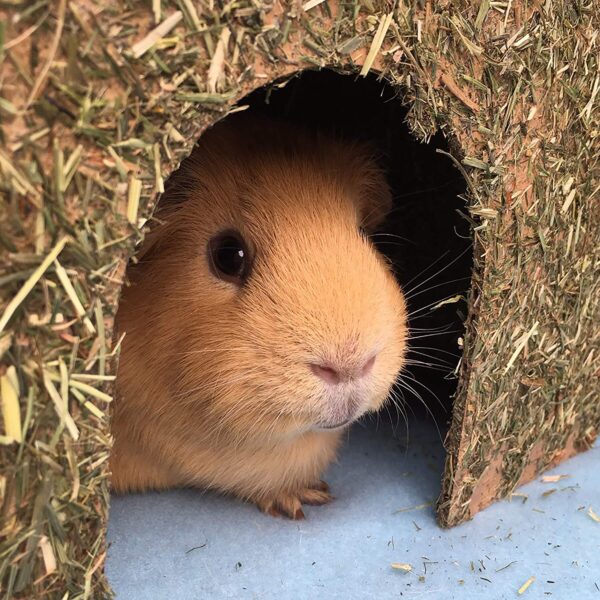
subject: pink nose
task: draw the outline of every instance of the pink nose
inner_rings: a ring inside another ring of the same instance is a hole
[[[314,363],[310,365],[311,369],[315,375],[329,384],[336,385],[354,379],[359,379],[368,375],[372,371],[376,358],[376,354],[360,366],[334,365],[329,362],[318,364]]]

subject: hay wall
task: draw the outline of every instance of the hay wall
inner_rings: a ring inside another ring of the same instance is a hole
[[[348,3],[236,2],[97,0],[16,0],[0,9],[0,226],[2,307],[0,347],[3,430],[0,440],[1,588],[5,597],[106,597],[110,592],[103,574],[108,493],[107,459],[110,448],[107,419],[118,350],[110,335],[126,261],[165,180],[207,125],[226,113],[237,99],[258,86],[305,68],[331,67],[353,73],[371,67],[380,70],[410,106],[409,124],[417,137],[425,139],[440,127],[453,139],[454,159],[469,183],[468,199],[475,226],[475,267],[459,389],[456,399],[440,511],[441,523],[452,526],[553,462],[590,444],[600,427],[600,407],[597,399],[600,340],[598,290],[599,91],[600,19],[595,3],[515,0],[505,6],[460,1],[401,3],[357,0]]]

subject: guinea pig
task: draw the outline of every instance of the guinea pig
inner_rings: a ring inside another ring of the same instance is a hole
[[[228,117],[204,133],[191,154],[171,177],[137,259],[129,265],[116,320],[117,333],[125,333],[121,351],[112,423],[114,446],[111,456],[112,486],[116,493],[189,486],[221,491],[252,502],[269,514],[303,518],[302,504],[324,504],[331,499],[328,486],[319,478],[335,457],[345,428],[368,412],[377,411],[387,398],[405,360],[407,321],[405,299],[388,263],[368,237],[390,211],[391,195],[383,173],[373,160],[370,148],[298,129],[280,122],[240,114]]]

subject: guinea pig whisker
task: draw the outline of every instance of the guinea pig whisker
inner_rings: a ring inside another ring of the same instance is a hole
[[[386,412],[388,417],[388,420],[392,427],[392,435],[396,436],[400,423],[400,411],[398,410],[395,411],[395,419],[392,413],[392,408],[393,402],[386,402],[384,406]],[[379,412],[378,415],[379,418]]]
[[[253,373],[249,371],[240,376],[232,378],[228,377],[224,374],[217,378],[218,372],[213,374],[214,377],[201,383],[203,384],[188,387],[182,386],[178,392],[172,395],[174,400],[182,400],[184,404],[194,404],[200,399],[208,399],[223,394],[233,393],[235,390],[240,389],[243,384],[251,382],[251,377]]]
[[[427,332],[442,331],[446,330],[454,324],[450,324],[438,326],[438,327],[425,328],[417,327],[411,327],[410,330],[413,331],[423,331]]]
[[[373,215],[378,211],[378,206],[374,205],[369,212],[361,218],[362,223],[368,223]]]
[[[276,397],[269,397],[263,398],[262,402],[257,407],[256,402],[256,398],[252,397],[252,402],[253,404],[252,409],[253,415],[258,419],[264,420],[268,415],[271,425],[270,429],[274,429],[278,422],[285,416],[294,420],[296,420],[296,415],[291,411],[285,407],[281,407],[278,412],[274,414],[272,409],[276,401]],[[228,415],[237,415],[238,412],[246,415],[249,409],[243,405],[243,403],[239,402],[228,411]]]
[[[423,368],[427,368],[441,372],[448,373],[452,371],[454,367],[450,364],[438,363],[434,361],[430,360],[425,361],[418,359],[408,359],[406,362],[407,367],[412,366]]]
[[[416,340],[433,337],[437,337],[443,335],[455,334],[462,333],[462,331],[460,330],[451,330],[449,331],[439,332],[427,334],[423,334],[416,336],[410,336],[408,337],[409,345],[411,340]]]
[[[423,318],[431,315],[427,314],[419,314],[440,304],[445,301],[449,301],[454,299],[455,295],[451,295],[432,302],[411,312],[410,310],[407,315],[408,320],[412,327],[412,322]]]
[[[416,361],[420,359],[415,357],[421,357],[432,361],[436,364],[450,366],[454,365],[460,358],[460,353],[453,353],[440,348],[432,347],[415,346],[409,345],[407,349],[407,358],[415,358]],[[439,356],[433,353],[438,350],[445,356]],[[431,350],[431,352],[425,352],[422,350]]]
[[[409,424],[408,414],[405,407],[406,403],[402,394],[401,390],[396,390],[401,396],[401,398],[398,398],[396,402],[396,406],[398,410],[404,419],[406,444],[407,442],[407,445],[410,439]],[[409,450],[406,446],[406,452]],[[396,394],[396,391],[393,392]]]
[[[202,390],[208,390],[225,389],[246,380],[251,375],[258,373],[258,370],[251,369],[245,370],[242,374],[235,376],[231,376],[230,370],[219,369],[215,369],[210,372],[211,377],[198,386],[194,387],[190,387],[182,390],[184,394],[191,393]]]
[[[410,345],[409,348],[409,352],[412,352],[420,350],[429,350],[439,352],[450,356],[456,360],[458,360],[460,355],[456,353],[452,352],[440,348],[432,347],[414,346]]]
[[[384,407],[384,408],[387,414],[389,421],[392,425],[393,428],[394,426],[392,420],[392,416],[390,412],[389,404],[385,402]],[[381,410],[376,413],[377,422],[376,423],[376,430],[379,430],[379,428],[381,420],[380,414]]]
[[[409,348],[408,354],[404,362],[405,365],[409,366],[411,365],[431,368],[438,371],[451,372],[455,367],[459,357],[456,357],[456,361],[453,362],[447,361],[439,357],[429,355],[425,353],[415,352],[411,352]]]
[[[436,259],[429,265],[419,273],[412,278],[407,282],[403,282],[403,288],[407,290],[409,293],[414,290],[410,290],[409,286],[416,280],[423,275],[425,275],[429,270],[450,253],[450,250],[446,250],[443,254]]]
[[[393,427],[393,434],[396,435],[400,424],[400,415],[403,419],[405,424],[406,437],[408,438],[408,417],[404,407],[403,408],[402,401],[396,396],[396,392],[393,388],[390,392],[390,398],[392,401],[392,403],[396,409],[396,423]],[[389,408],[386,403],[386,405],[389,415]]]
[[[185,389],[172,397],[175,399],[180,399],[197,393],[198,392],[204,392],[214,394],[222,391],[226,391],[234,386],[246,381],[251,381],[251,375],[252,375],[259,371],[248,370],[238,377],[231,379],[222,376],[214,382],[208,381],[199,386]],[[190,398],[187,400],[191,403],[196,402],[197,398]]]
[[[408,302],[418,296],[428,292],[434,289],[448,285],[454,283],[464,281],[469,281],[471,278],[471,276],[462,277],[450,280],[437,284],[428,287],[418,291],[415,291],[417,288],[412,292],[405,295],[405,298]]]
[[[283,410],[281,410],[276,418],[272,423],[270,430],[274,436],[275,433],[275,429],[278,424],[281,420],[285,414]],[[286,415],[291,418],[293,424],[296,429],[300,429],[300,424],[295,414],[288,414]]]
[[[398,203],[398,200],[401,200],[409,198],[415,198],[437,191],[444,189],[455,183],[461,181],[465,181],[461,178],[447,180],[446,182],[445,182],[436,186],[424,188],[401,194],[395,194],[393,197],[394,203],[394,207],[388,211],[386,215],[388,219],[392,215],[397,215],[411,208],[415,205],[415,202],[406,202]],[[373,210],[366,216],[365,221],[372,215]]]
[[[194,356],[200,354],[219,352],[235,352],[244,351],[248,348],[240,347],[235,347],[231,348],[223,347],[217,347],[213,348],[197,349],[172,354],[179,357],[184,356]]]
[[[456,324],[452,323],[446,323],[448,324],[441,325],[437,327],[412,327],[408,328],[410,333],[411,332],[428,333],[441,332],[441,333],[449,331]]]
[[[241,401],[238,405],[233,407],[224,414],[222,413],[214,412],[216,423],[213,431],[215,435],[221,435],[227,429],[227,425],[232,424],[236,424],[240,415],[245,417],[251,419],[255,426],[263,424],[266,411],[260,410],[260,407]],[[247,443],[251,436],[255,435],[255,429],[251,428],[247,428],[243,433],[237,427],[229,431],[234,431],[235,436],[233,440],[234,445],[238,447]],[[266,430],[260,429],[267,437],[268,442],[271,437],[271,429],[275,426],[279,416],[274,419],[275,423],[271,422],[272,416],[269,421],[270,427]]]
[[[385,245],[386,246],[395,246],[404,248],[407,245],[404,243],[396,242],[387,240],[379,242],[374,240],[371,240],[373,243],[381,247]],[[386,257],[390,262],[391,265],[394,266],[394,264],[389,257]]]
[[[196,403],[199,399],[195,396],[200,392],[206,392],[210,389],[209,385],[205,382],[200,386],[180,389],[180,390],[172,395],[172,399],[178,401],[183,401],[182,403],[183,405]]]
[[[462,176],[455,178],[449,179],[442,183],[435,186],[425,188],[421,188],[417,190],[400,194],[394,195],[394,201],[401,199],[417,196],[428,194],[432,192],[441,190],[446,188],[455,183],[464,183],[464,179]],[[393,210],[399,210],[407,206],[407,204],[403,204],[389,212],[393,212]]]
[[[419,363],[426,364],[424,363],[435,365],[440,367],[445,366],[449,367],[453,364],[448,361],[443,357],[431,356],[425,353],[415,352],[411,352],[412,348],[409,346],[407,349],[407,353],[404,364]]]
[[[418,393],[416,389],[406,382],[404,378],[400,378],[398,382],[399,384],[410,392],[419,400],[433,420],[437,430],[440,441],[443,441],[440,429],[434,414],[428,405],[420,394]]]
[[[370,240],[374,240],[375,238],[384,237],[388,237],[399,240],[416,246],[415,242],[399,235],[390,233],[382,232],[377,232],[375,233],[367,235]],[[389,244],[393,244],[393,242],[386,241],[381,243]],[[403,247],[405,244],[396,243],[395,245]]]
[[[442,273],[462,258],[467,253],[473,249],[469,245],[452,260],[444,266],[439,269],[423,281],[412,288],[409,288],[410,284],[424,274],[440,260],[446,256],[450,252],[447,251],[419,274],[411,279],[410,281],[403,284],[407,294],[413,294],[418,289],[428,282]]]
[[[438,362],[432,359],[423,360],[416,358],[408,358],[405,362],[406,366],[411,366],[425,367],[440,371],[446,372],[450,372],[455,367],[452,364],[444,362]]]
[[[272,441],[276,441],[277,428],[283,418],[286,417],[292,420],[292,423],[295,428],[300,429],[301,424],[298,420],[296,415],[292,412],[286,411],[284,407],[282,407],[277,414],[273,415],[273,413],[269,411],[269,417],[268,428],[264,430],[261,430],[261,435],[264,435],[266,439],[264,441],[268,442]],[[260,420],[261,416],[264,420],[265,413],[256,416]]]
[[[401,415],[405,425],[405,432],[407,443],[409,438],[409,422],[408,418],[407,407],[412,413],[412,408],[407,404],[400,388],[397,387],[393,388],[390,393],[390,398],[396,410],[398,417],[398,422]],[[398,435],[396,429],[394,431],[394,435]],[[406,445],[405,447],[405,453],[407,450]]]
[[[415,378],[413,374],[409,372],[405,372],[405,375],[408,376],[411,381],[419,385],[431,394],[437,401],[440,407],[445,411],[446,408],[438,396],[425,384],[421,381]]]
[[[367,413],[359,418],[353,425],[360,427],[367,430],[367,422],[373,422],[377,423],[378,412],[374,414],[370,413]],[[351,428],[348,428],[348,434],[349,432]]]
[[[435,361],[435,364],[451,366],[456,363],[461,354],[449,352],[439,348],[431,347],[426,347],[409,345],[407,349],[407,358],[415,358],[411,355],[421,356],[429,360]],[[453,360],[445,357],[438,356],[420,351],[429,349],[433,351],[439,350],[442,353],[451,356]]]
[[[248,346],[238,345],[239,346],[219,345],[212,344],[210,347],[198,348],[189,349],[184,352],[178,354],[191,354],[215,351],[231,351],[248,350]]]
[[[402,396],[405,402],[405,404],[410,412],[413,418],[415,418],[416,414],[412,405],[406,398],[404,395],[404,391],[401,386],[400,386],[399,390],[402,392]]]
[[[406,338],[407,347],[409,351],[420,348],[419,346],[413,345],[413,342],[426,337],[433,337],[447,335],[453,335],[457,333],[462,333],[462,330],[451,330],[445,328],[442,332],[438,329],[427,330],[425,329],[419,331],[424,332],[430,331],[433,333],[420,333],[413,337],[409,334]],[[437,347],[423,347],[428,348],[449,354],[456,358],[460,356],[462,352],[458,348],[453,352],[441,348]]]

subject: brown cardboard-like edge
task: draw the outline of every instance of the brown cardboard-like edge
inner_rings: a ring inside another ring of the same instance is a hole
[[[594,431],[581,439],[579,432],[573,433],[567,438],[565,447],[554,452],[551,458],[546,458],[544,445],[540,442],[530,448],[523,471],[516,485],[515,490],[530,482],[544,472],[555,467],[580,453],[590,450],[597,438],[598,433]],[[473,489],[468,505],[468,519],[472,518],[476,514],[507,494],[503,490],[503,478],[502,467],[503,459],[506,448],[501,448],[486,468]]]

